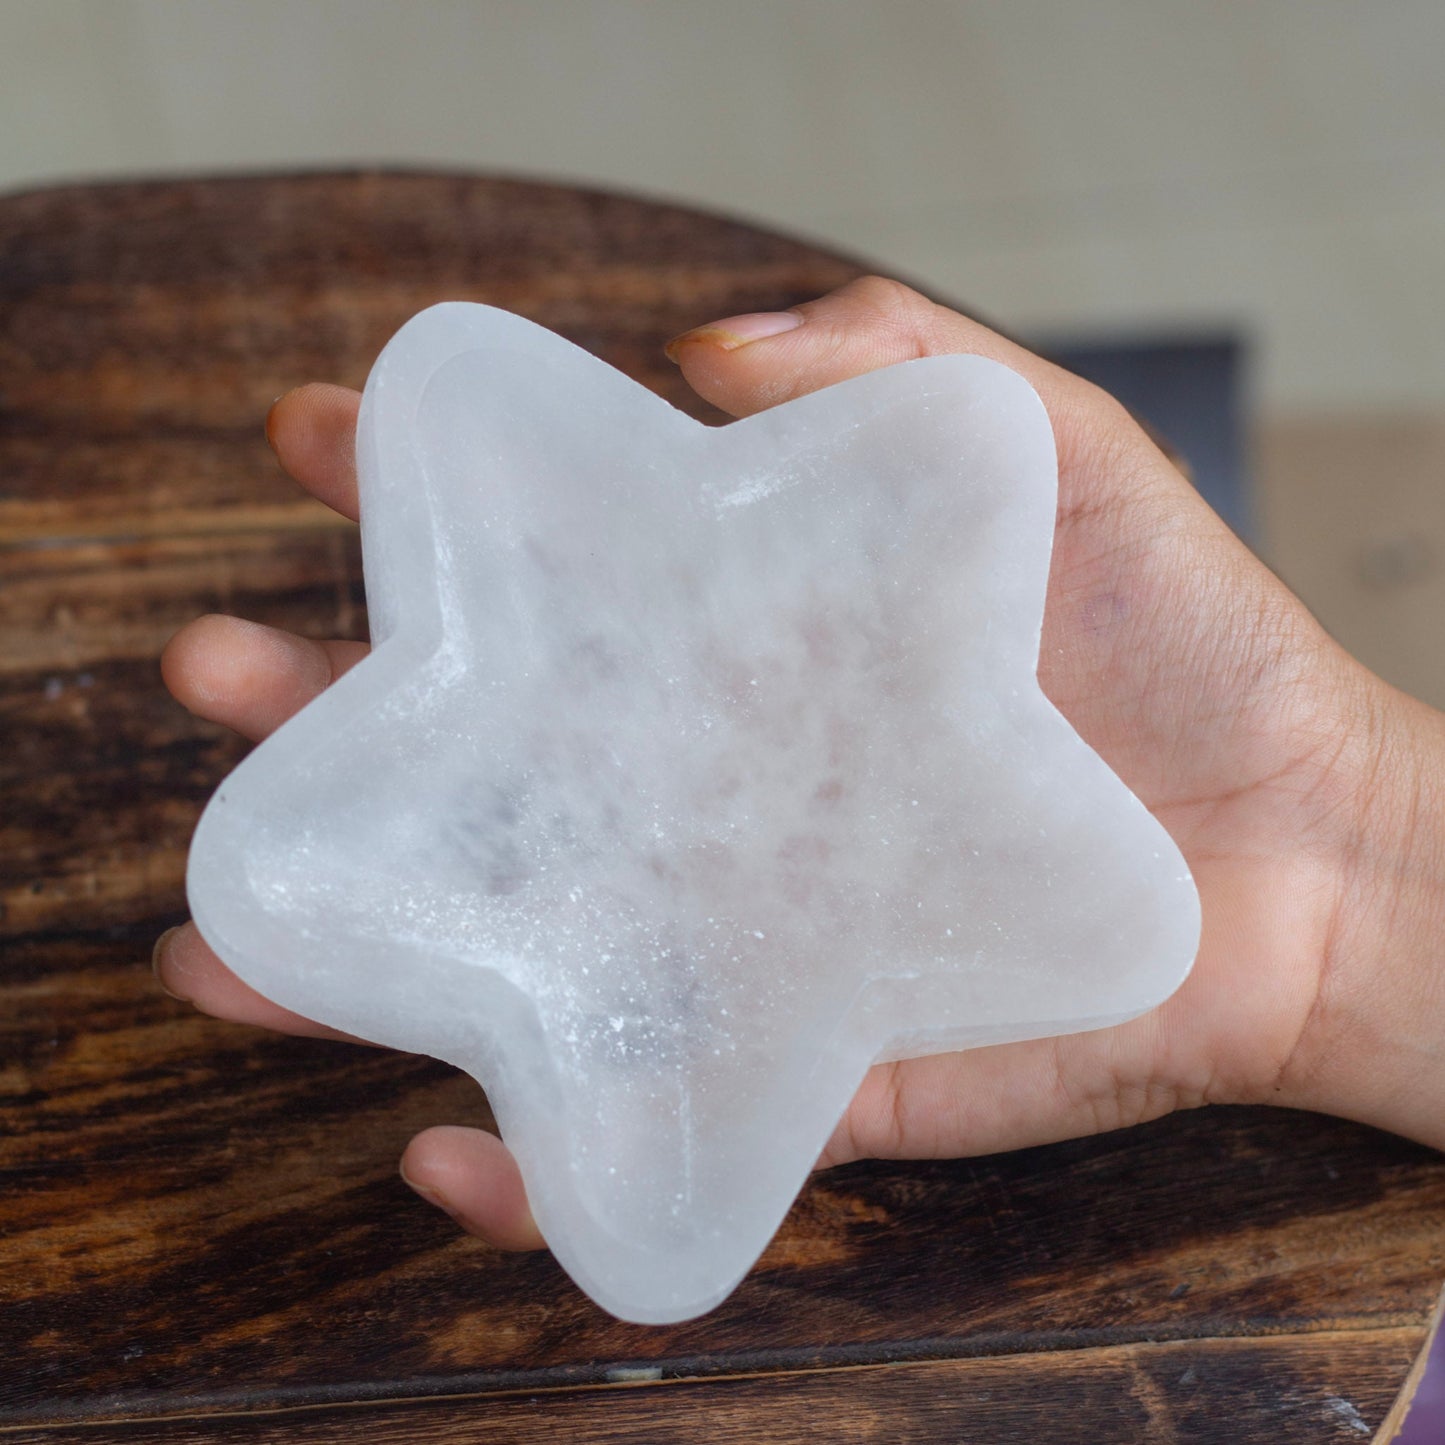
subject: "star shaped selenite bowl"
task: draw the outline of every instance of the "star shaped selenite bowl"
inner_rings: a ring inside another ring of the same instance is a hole
[[[1035,675],[1056,503],[1056,452],[1043,404],[1019,375],[978,356],[920,359],[843,383],[723,428],[706,428],[563,339],[508,313],[459,302],[424,311],[393,338],[370,375],[357,432],[364,556],[374,652],[249,756],[213,797],[194,838],[188,889],[199,930],[241,978],[289,1009],[368,1039],[452,1061],[484,1085],[551,1249],[584,1291],[623,1319],[661,1323],[700,1314],[728,1295],[770,1239],[869,1066],[877,1061],[1101,1027],[1155,1006],[1181,983],[1198,945],[1199,902],[1184,862],[1166,833],[1042,694]]]

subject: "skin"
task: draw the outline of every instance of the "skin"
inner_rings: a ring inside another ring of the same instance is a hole
[[[1060,505],[1039,667],[1043,690],[1168,829],[1188,860],[1203,898],[1204,934],[1196,967],[1179,992],[1152,1013],[1114,1029],[878,1066],[871,1071],[819,1162],[821,1168],[863,1157],[947,1157],[980,1154],[1118,1128],[1205,1103],[1272,1104],[1338,1114],[1445,1148],[1445,975],[1438,940],[1445,936],[1445,717],[1388,686],[1339,649],[1285,586],[1238,541],[1122,407],[1100,390],[896,283],[871,277],[775,318],[741,317],[709,324],[674,340],[668,351],[700,396],[741,417],[858,374],[924,354],[977,353],[1006,363],[1031,381],[1051,415],[1060,454]],[[161,660],[167,687],[191,712],[259,740],[366,654],[363,643],[310,641],[235,618],[206,616],[180,630]],[[507,1249],[541,1246],[516,1166],[502,1141],[478,1129],[442,1125],[416,1136],[402,1156],[402,1177],[471,1232]],[[307,490],[351,518],[358,514],[352,447],[359,394],[315,383],[280,398],[266,428],[281,465]],[[157,943],[156,972],[167,991],[218,1017],[324,1038],[336,1033],[273,1005],[233,976],[188,923]]]

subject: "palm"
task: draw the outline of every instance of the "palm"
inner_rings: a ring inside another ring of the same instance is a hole
[[[1326,690],[1303,688],[1285,664],[1307,652],[1328,661],[1332,650],[1291,595],[1226,537],[1209,538],[1237,574],[1227,582],[1192,556],[1177,534],[1203,506],[1165,474],[1166,460],[1154,458],[1165,495],[1076,469],[1061,476],[1061,521],[1041,651],[1040,678],[1051,699],[1169,829],[1190,863],[1203,900],[1204,932],[1199,958],[1186,984],[1159,1010],[1113,1029],[958,1055],[912,1060],[874,1070],[830,1149],[829,1162],[866,1155],[911,1157],[981,1152],[1137,1123],[1185,1105],[1266,1098],[1283,1071],[1317,994],[1321,932],[1334,902],[1323,882],[1298,878],[1299,846],[1310,808],[1327,787],[1328,758],[1321,755],[1314,722]],[[1130,504],[1156,513],[1123,548],[1116,515]]]

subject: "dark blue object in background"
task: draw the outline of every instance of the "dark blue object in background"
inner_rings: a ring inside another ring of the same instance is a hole
[[[1253,541],[1250,494],[1245,461],[1244,345],[1236,336],[1218,336],[1097,340],[1033,338],[1030,344],[1047,357],[1105,388],[1187,459],[1197,489],[1243,540]]]

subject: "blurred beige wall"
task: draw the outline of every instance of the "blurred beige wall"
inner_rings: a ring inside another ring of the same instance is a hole
[[[512,170],[663,193],[825,237],[927,280],[1024,329],[1241,321],[1259,332],[1261,393],[1271,406],[1410,405],[1439,399],[1445,370],[1445,89],[1443,1],[1170,3],[1154,0],[488,0],[0,0],[0,187],[106,174],[367,161],[419,162]]]
[[[1445,0],[1008,0],[113,0],[0,0],[0,189],[119,174],[389,162],[524,172],[661,194],[819,237],[953,295],[1021,332],[1239,327],[1253,339],[1268,551],[1330,625],[1368,655],[1374,646],[1396,679],[1445,703],[1445,653],[1434,637],[1445,575],[1445,456],[1431,451],[1445,397]],[[1394,418],[1410,433],[1406,479],[1358,479],[1356,452]],[[1361,508],[1361,484],[1389,504]]]

